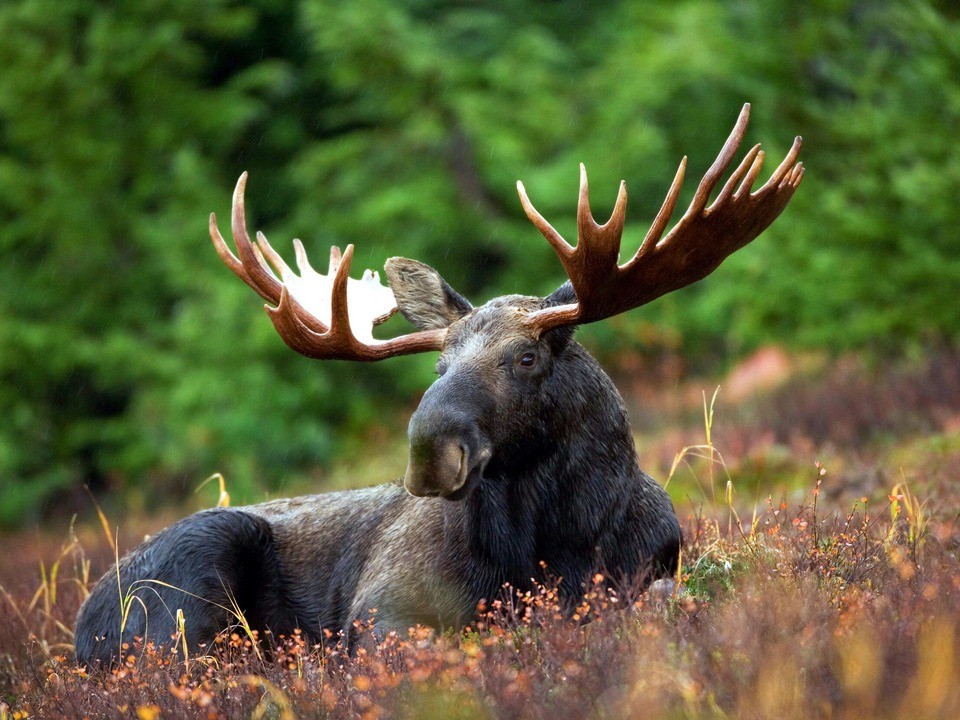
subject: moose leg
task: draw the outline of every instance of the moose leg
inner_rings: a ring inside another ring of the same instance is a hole
[[[76,661],[91,668],[98,663],[109,666],[131,650],[134,637],[164,647],[181,628],[178,612],[182,615],[182,628],[190,646],[210,642],[220,630],[238,622],[240,612],[253,627],[282,625],[279,569],[269,522],[239,510],[219,509],[200,512],[173,524],[130,552],[97,583],[78,616],[75,638]]]

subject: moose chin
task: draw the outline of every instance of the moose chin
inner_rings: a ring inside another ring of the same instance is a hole
[[[164,646],[180,628],[191,643],[209,642],[241,613],[251,626],[286,634],[297,628],[314,641],[333,635],[350,643],[353,621],[375,614],[375,632],[404,631],[417,623],[453,629],[473,620],[479,600],[493,600],[506,584],[522,590],[548,577],[558,579],[561,598],[575,600],[598,568],[609,577],[648,582],[676,571],[682,533],[668,494],[639,467],[624,402],[601,367],[573,337],[575,327],[623,313],[705,277],[729,255],[754,239],[780,214],[801,181],[800,137],[767,183],[751,191],[764,159],[759,144],[750,150],[709,205],[710,196],[734,158],[747,128],[748,104],[680,220],[664,235],[683,183],[684,160],[639,250],[624,265],[618,263],[627,191],[622,183],[611,218],[599,226],[590,212],[586,173],[581,165],[577,246],[570,246],[531,204],[521,183],[517,187],[525,213],[554,249],[570,279],[545,298],[507,294],[475,308],[426,264],[396,257],[386,262],[387,288],[368,270],[360,281],[349,277],[353,248],[332,249],[328,275],[314,272],[299,241],[295,245],[299,275],[286,265],[260,232],[252,242],[246,228],[244,198],[247,176],[242,174],[233,197],[232,228],[238,256],[227,247],[211,214],[210,234],[223,263],[269,303],[266,310],[285,343],[306,357],[373,361],[410,353],[439,352],[436,378],[409,422],[409,465],[401,483],[198,512],[166,528],[129,553],[104,575],[80,610],[74,635],[77,661],[90,666],[115,662],[122,645],[138,637]],[[389,340],[375,340],[371,330],[398,310],[418,331]]]

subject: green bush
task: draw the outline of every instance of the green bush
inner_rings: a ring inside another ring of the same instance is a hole
[[[330,243],[357,242],[359,264],[377,267],[390,255],[413,256],[437,266],[453,284],[478,301],[505,292],[547,293],[563,279],[558,262],[519,209],[513,182],[521,177],[539,208],[562,232],[573,235],[578,161],[589,166],[597,216],[608,212],[621,176],[632,192],[625,246],[636,248],[683,154],[691,155],[685,199],[715,155],[745,99],[755,106],[748,142],[764,141],[772,167],[798,132],[805,136],[806,181],[782,219],[708,281],[584,334],[596,347],[647,350],[666,337],[695,357],[723,358],[771,341],[794,346],[900,354],[958,337],[960,151],[955,136],[960,117],[960,21],[949,4],[934,2],[619,2],[592,9],[585,4],[260,0],[238,6],[225,0],[93,3],[86,0],[13,0],[0,7],[0,295],[0,524],[34,519],[45,501],[85,482],[97,490],[138,488],[147,500],[176,497],[215,470],[224,472],[241,498],[311,472],[332,460],[343,440],[428,384],[430,357],[397,360],[374,367],[314,362],[295,356],[276,337],[255,296],[219,264],[205,236],[208,211],[227,217],[233,182],[248,169],[250,220],[283,248],[298,234],[318,258]]]

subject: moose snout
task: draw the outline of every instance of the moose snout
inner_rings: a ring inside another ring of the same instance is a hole
[[[416,496],[437,496],[457,499],[466,494],[481,474],[491,453],[476,431],[468,427],[459,428],[446,422],[441,429],[436,428],[437,423],[418,423],[416,418],[411,422],[409,460],[404,479],[404,486],[409,493]]]
[[[424,440],[417,443],[411,443],[410,457],[404,480],[406,490],[416,496],[442,496],[460,489],[466,482],[468,470],[469,449],[455,439],[445,438],[438,441]]]

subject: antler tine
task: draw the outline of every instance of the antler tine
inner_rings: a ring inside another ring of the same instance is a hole
[[[599,226],[593,218],[589,200],[589,195],[588,178],[584,163],[580,162],[579,167],[580,176],[579,179],[579,189],[577,211],[578,239],[578,247],[583,236]]]
[[[688,218],[700,213],[706,205],[710,194],[723,174],[729,166],[735,156],[745,134],[750,114],[750,103],[745,103],[734,127],[717,157],[703,177],[700,183],[688,209],[680,223]]]
[[[683,156],[674,179],[661,207],[657,214],[640,247],[631,262],[635,263],[657,245],[673,213],[684,181],[687,162],[687,156]]]
[[[328,274],[334,274],[339,266],[342,255],[339,247],[334,245],[335,246],[331,246],[330,253]]]
[[[255,251],[259,250],[258,257],[266,258],[263,264],[265,269],[270,270],[271,266],[275,273],[279,275],[282,282],[292,273],[292,270],[271,245],[263,232],[258,231],[256,235],[257,239],[257,244],[253,246]]]
[[[802,147],[802,137],[796,136],[790,150],[768,181],[758,190],[752,195],[757,197],[778,189],[781,182],[788,172],[793,170],[796,161]]]
[[[294,238],[293,243],[297,266],[301,273],[301,275],[308,272],[316,272],[310,263],[302,242],[298,238]]]
[[[734,187],[738,185],[752,169],[755,158],[760,152],[761,147],[758,143],[750,149],[740,164],[731,175],[712,204],[705,211],[710,212],[724,203],[731,197],[734,191]]]
[[[739,199],[745,192],[749,194],[756,179],[763,165],[765,157],[765,152],[761,149],[757,154],[748,172],[733,196],[734,199]]]
[[[790,178],[790,182],[794,190],[798,187],[801,180],[805,172],[805,169],[802,162],[796,164],[791,174]]]
[[[334,277],[332,289],[332,297],[330,334],[347,336],[356,342],[350,327],[348,308],[347,287],[347,282],[354,252],[354,245],[348,244],[341,258]]]
[[[269,300],[249,277],[240,261],[230,250],[222,236],[218,227],[215,213],[211,213],[209,217],[209,232],[215,248],[220,258],[229,269],[246,284],[267,300]]]
[[[580,191],[578,203],[578,237],[577,252],[594,252],[604,257],[615,256],[619,252],[621,235],[625,218],[627,195],[625,182],[621,181],[616,202],[610,217],[603,225],[598,224],[593,217],[590,206],[587,171],[584,164],[580,162]]]
[[[244,194],[248,175],[245,171],[240,177],[236,186],[233,197],[231,225],[240,260],[247,275],[254,285],[253,286],[261,296],[271,302],[278,303],[282,290],[282,283],[275,278],[260,262],[257,257],[246,227]]]
[[[517,183],[518,194],[526,214],[551,245],[559,258],[579,298],[590,294],[596,281],[609,271],[610,266],[617,266],[627,201],[626,184],[621,181],[616,202],[610,217],[603,225],[598,224],[594,218],[590,207],[588,178],[585,166],[580,163],[580,183],[577,216],[578,237],[576,246],[572,247],[532,205],[521,181]]]
[[[538,212],[529,199],[522,181],[517,181],[517,189],[521,203],[527,217],[532,222],[551,245],[561,260],[573,254],[573,249],[542,215]]]

